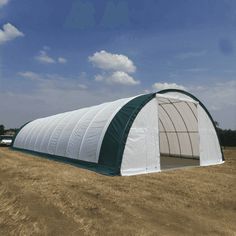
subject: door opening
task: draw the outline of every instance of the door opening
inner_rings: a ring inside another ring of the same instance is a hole
[[[178,99],[165,96],[161,95],[157,95],[158,110],[159,122],[159,136],[160,158],[160,164],[161,170],[180,168],[190,166],[200,166],[199,157],[199,134],[198,130],[197,103],[188,100],[182,99]]]

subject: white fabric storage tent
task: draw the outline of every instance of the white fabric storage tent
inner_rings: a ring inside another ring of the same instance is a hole
[[[147,94],[106,103],[99,105],[37,119],[28,123],[22,127],[15,137],[12,146],[17,149],[24,150],[43,155],[70,160],[75,162],[82,166],[104,173],[115,175],[131,175],[144,173],[157,172],[163,170],[165,161],[168,160],[170,168],[179,167],[178,160],[185,162],[184,166],[191,160],[197,160],[196,164],[202,166],[218,164],[222,163],[224,159],[214,123],[209,113],[205,107],[196,97],[182,90],[169,89],[155,93]]]

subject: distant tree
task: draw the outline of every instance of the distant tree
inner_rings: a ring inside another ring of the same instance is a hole
[[[230,146],[236,146],[236,130],[226,129],[224,129],[220,128],[219,122],[215,121],[214,122],[217,129],[217,131],[221,144],[223,147]]]
[[[222,145],[225,146],[236,146],[236,130],[229,130],[231,129],[227,130],[219,129],[219,135],[221,142]]]
[[[0,127],[0,135],[3,135],[4,133],[5,128],[4,125],[1,124]]]

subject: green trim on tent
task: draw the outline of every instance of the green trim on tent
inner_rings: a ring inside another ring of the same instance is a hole
[[[160,94],[164,94],[170,92],[176,92],[184,94],[190,97],[194,100],[198,102],[200,106],[204,109],[211,121],[216,132],[219,144],[221,149],[222,158],[223,162],[225,160],[221,144],[221,140],[220,140],[216,125],[215,124],[215,123],[211,115],[208,110],[200,100],[193,95],[183,90],[175,89],[164,89],[166,90],[162,90],[156,93]]]
[[[112,120],[104,136],[100,151],[99,158],[99,165],[107,166],[113,170],[116,175],[120,174],[120,170],[125,146],[128,135],[131,127],[135,119],[139,112],[149,101],[155,97],[155,93],[151,93],[153,94],[148,94],[139,96],[133,99],[123,106],[115,116]]]
[[[42,158],[59,162],[68,164],[82,168],[89,170],[106,175],[113,176],[114,176],[113,171],[114,173],[113,169],[99,165],[96,163],[89,162],[75,159],[70,158],[66,157],[59,156],[51,154],[43,153],[35,151],[23,149],[21,148],[11,147],[12,150],[20,151],[20,152],[36,156]]]

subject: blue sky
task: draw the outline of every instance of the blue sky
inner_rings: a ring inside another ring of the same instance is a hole
[[[236,1],[232,0],[148,0],[144,1],[124,0],[70,0],[64,1],[0,0],[0,107],[1,111],[0,122],[9,127],[18,127],[32,119],[120,98],[167,88],[182,88],[196,95],[208,108],[221,127],[226,128],[236,129],[236,71],[235,67],[236,59],[235,53],[236,37]]]

